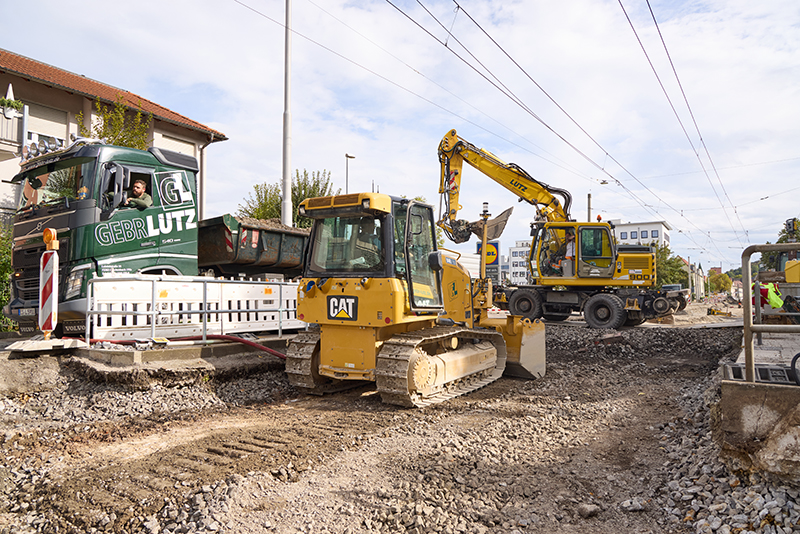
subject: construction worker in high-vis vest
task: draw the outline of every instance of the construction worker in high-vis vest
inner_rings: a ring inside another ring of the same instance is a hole
[[[761,298],[760,302],[761,306],[768,303],[772,309],[777,309],[783,307],[783,301],[778,285],[771,282],[764,284],[760,284],[761,294]],[[752,286],[753,291],[755,287],[755,283],[754,282]],[[754,297],[754,305],[755,303],[755,295]]]

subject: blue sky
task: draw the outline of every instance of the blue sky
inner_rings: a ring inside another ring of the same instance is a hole
[[[449,129],[507,161],[517,163],[540,181],[572,191],[574,218],[586,220],[587,194],[592,193],[593,216],[626,221],[666,220],[672,227],[672,250],[707,267],[722,265],[726,270],[740,265],[744,246],[775,240],[784,220],[800,215],[796,201],[800,185],[800,5],[795,0],[651,1],[652,9],[713,165],[700,141],[645,1],[621,1],[676,111],[672,111],[618,0],[525,1],[459,0],[460,11],[451,0],[395,1],[396,9],[384,1],[293,0],[292,125],[292,169],[329,170],[336,186],[345,189],[345,152],[356,156],[349,164],[350,191],[371,189],[373,181],[383,193],[424,197],[438,207],[438,142]],[[131,91],[225,133],[231,140],[209,147],[208,216],[235,211],[255,184],[281,180],[284,34],[282,24],[285,2],[267,0],[205,0],[117,2],[44,0],[23,24],[5,26],[0,47]],[[532,211],[478,171],[464,170],[462,218],[476,220],[484,200],[495,214],[512,205],[516,210],[502,239],[504,248],[527,237]],[[515,104],[475,70],[504,85],[525,107]],[[568,118],[530,79],[534,79],[567,114]]]

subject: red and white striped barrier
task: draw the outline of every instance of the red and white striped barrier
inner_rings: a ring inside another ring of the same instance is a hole
[[[59,258],[56,250],[47,250],[41,255],[40,264],[39,303],[39,320],[38,324],[41,331],[45,334],[45,338],[48,339],[50,334],[55,328],[58,321],[57,315],[58,311],[58,280]]]

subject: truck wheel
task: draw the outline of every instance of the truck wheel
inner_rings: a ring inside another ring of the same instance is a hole
[[[686,298],[685,297],[681,297],[678,299],[679,301],[678,311],[681,311],[685,309],[688,303]]]
[[[518,315],[533,320],[542,317],[542,305],[540,295],[535,291],[528,289],[519,289],[514,291],[509,301],[509,310],[512,315]]]
[[[627,318],[627,314],[621,299],[615,295],[604,293],[598,293],[590,298],[584,307],[584,317],[588,325],[593,328],[602,329],[618,329],[624,324]]]

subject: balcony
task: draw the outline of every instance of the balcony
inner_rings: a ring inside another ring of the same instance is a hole
[[[19,153],[22,141],[22,127],[23,121],[21,117],[16,117],[8,119],[0,112],[0,161],[4,161],[12,158],[19,157]]]

